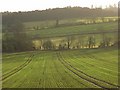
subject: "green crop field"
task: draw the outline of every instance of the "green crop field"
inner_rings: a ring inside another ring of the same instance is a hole
[[[20,90],[27,89],[52,89],[57,88],[64,89],[68,89],[68,90],[72,88],[76,89],[99,89],[103,90],[120,89],[120,86],[118,81],[120,74],[119,67],[120,62],[118,58],[119,56],[118,48],[120,42],[118,34],[118,25],[119,17],[116,15],[119,8],[116,4],[107,5],[104,9],[103,6],[94,6],[91,2],[91,7],[83,7],[74,5],[70,5],[63,7],[59,7],[59,6],[55,8],[49,7],[44,10],[40,9],[35,9],[30,8],[29,11],[25,10],[3,11],[2,14],[2,19],[3,23],[0,25],[2,32],[0,32],[0,40],[2,40],[2,46],[0,50],[2,58],[1,56],[2,61],[0,63],[1,69],[1,73],[0,77],[1,81],[0,85],[3,90],[10,89],[22,89]],[[47,3],[47,1],[44,2]]]
[[[109,20],[110,20],[114,21],[118,19],[118,17],[104,17],[104,20],[100,17],[96,18],[77,18],[63,19],[59,20],[59,22],[60,26],[62,24],[69,24],[82,23],[87,23],[85,24],[89,23],[93,23],[94,20],[96,23],[100,23],[104,21],[105,22],[109,22]],[[35,27],[39,27],[39,29],[41,29],[45,27],[45,28],[54,27],[56,24],[56,20],[45,20],[43,21],[38,21],[26,22],[22,23],[26,26],[24,27],[31,30],[34,29]]]
[[[113,31],[117,30],[118,28],[118,23],[116,22],[110,22],[112,23],[107,23],[93,24],[84,25],[70,26],[60,27],[52,28],[37,30],[29,30],[31,31],[28,30],[26,31],[27,35],[31,36],[32,37],[42,37],[42,38],[46,37],[50,37],[61,36],[62,34],[62,36],[66,35],[77,34],[84,33],[95,32],[99,32],[108,31],[108,32],[112,30]]]
[[[108,48],[104,49],[84,49],[76,50],[56,51],[40,51],[16,53],[8,54],[10,53],[4,53],[3,56],[3,88],[108,88],[112,87],[113,88],[117,87],[118,83],[118,67],[118,56],[118,50],[114,48]]]

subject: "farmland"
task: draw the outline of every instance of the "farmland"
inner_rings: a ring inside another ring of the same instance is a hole
[[[103,90],[108,90],[108,88],[118,88],[120,87],[118,83],[118,77],[120,73],[118,68],[120,68],[118,58],[118,49],[120,41],[118,39],[118,23],[119,19],[116,13],[118,8],[114,5],[104,9],[95,7],[97,8],[90,7],[92,8],[82,7],[74,7],[56,8],[43,10],[11,12],[3,12],[2,17],[3,22],[2,29],[2,34],[0,34],[2,37],[2,75],[0,75],[1,80],[3,89],[10,88],[18,88],[23,89],[23,88],[27,89],[32,88],[44,88],[42,89],[51,88],[100,88]]]
[[[108,32],[112,30],[113,31],[117,30],[118,28],[118,23],[116,22],[112,22],[108,23],[103,23],[95,24],[81,25],[68,26],[62,27],[51,28],[38,30],[28,30],[26,31],[27,35],[29,35],[31,37],[38,37],[42,38],[47,37],[52,37],[67,35],[78,34],[83,33],[96,32],[100,32],[107,31]],[[27,28],[28,27],[31,25],[27,24]],[[32,23],[36,23],[38,22],[34,22]]]
[[[67,25],[72,24],[76,25],[75,24],[81,25],[79,24],[93,24],[94,22],[99,23],[103,23],[104,22],[108,23],[110,21],[114,22],[117,21],[118,17],[105,17],[103,18],[100,17],[96,18],[76,18],[64,19],[60,19],[59,21],[59,25],[64,25],[62,24]],[[24,24],[26,29],[44,29],[45,26],[47,28],[56,26],[56,20],[45,20],[43,21],[38,21],[26,22],[22,23]],[[37,27],[39,28],[34,28]]]
[[[104,49],[84,49],[76,50],[56,51],[36,51],[28,52],[14,53],[10,54],[6,53],[3,54],[3,88],[109,88],[113,88],[117,87],[118,83],[118,55],[118,50],[114,48],[108,48]]]

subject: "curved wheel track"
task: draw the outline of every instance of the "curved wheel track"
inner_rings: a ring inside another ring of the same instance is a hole
[[[59,53],[56,53],[58,57],[58,59],[67,69],[79,77],[97,86],[104,89],[110,89],[107,87],[105,85],[108,85],[108,86],[113,86],[114,88],[119,88],[119,86],[110,83],[93,77],[85,73],[83,71],[78,70],[77,68],[74,67],[68,62],[65,61],[64,58],[61,56],[60,52]],[[101,83],[105,84],[104,86],[100,84]],[[97,82],[100,82],[100,83]],[[79,74],[79,73],[81,73]],[[82,74],[80,75],[80,74]]]
[[[25,62],[21,65],[12,70],[8,72],[3,75],[2,76],[2,81],[6,79],[20,71],[25,67],[31,62],[34,55],[33,54],[31,55],[30,56],[27,60],[26,62]]]

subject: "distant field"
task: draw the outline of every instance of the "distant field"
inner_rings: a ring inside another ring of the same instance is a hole
[[[36,47],[40,47],[40,42],[42,41],[37,41],[36,43],[36,40],[39,40],[41,38],[51,38],[51,39],[55,45],[57,45],[61,43],[62,41],[63,43],[62,39],[65,40],[64,38],[58,36],[63,36],[63,37],[67,35],[72,35],[77,34],[87,33],[100,32],[106,32],[117,31],[118,29],[118,23],[116,22],[111,22],[109,23],[105,23],[93,24],[83,25],[69,26],[57,27],[45,29],[37,30],[28,30],[26,31],[27,35],[31,36],[30,37],[35,39],[35,42],[34,43]],[[119,33],[115,32],[117,33],[108,33],[104,35],[107,36],[109,38],[111,38],[111,43],[114,43],[117,39],[117,34]],[[102,35],[101,33],[97,35],[95,35],[96,42],[96,46],[99,46],[103,39]],[[76,40],[81,39],[82,41],[83,39],[85,43],[87,43],[88,37],[92,35],[90,35],[86,34],[82,36],[82,39],[80,34],[80,36],[78,36],[75,35],[75,37],[77,37]],[[33,26],[35,24],[34,22]],[[77,42],[75,41],[74,41],[75,43]],[[35,22],[38,23],[40,22]],[[61,38],[61,42],[60,40]]]
[[[100,88],[103,90],[108,90],[108,88],[116,88],[120,87],[118,84],[118,76],[120,73],[118,70],[119,66],[118,65],[118,50],[117,46],[118,40],[118,17],[96,17],[96,13],[94,18],[90,17],[86,18],[74,18],[66,19],[64,13],[60,16],[58,11],[54,17],[51,12],[52,17],[49,16],[47,12],[44,13],[40,12],[44,19],[40,19],[39,12],[35,11],[36,12],[28,12],[28,17],[30,14],[30,17],[24,18],[25,11],[22,16],[19,11],[20,17],[15,15],[18,13],[13,13],[14,17],[19,17],[17,21],[16,18],[10,25],[9,21],[7,26],[6,20],[10,21],[12,20],[11,13],[10,17],[6,17],[7,11],[5,14],[5,24],[3,27],[3,32],[0,33],[0,37],[3,41],[3,48],[2,59],[2,74],[1,78],[3,88],[44,88],[42,89],[49,88]],[[21,17],[27,20],[19,20],[25,22],[21,23],[17,22]],[[60,20],[55,17],[58,17],[65,18]],[[44,21],[35,21],[38,20],[46,20]],[[85,8],[85,12],[88,10]],[[26,27],[22,27],[22,23],[23,25]],[[87,16],[89,14],[89,10],[88,12]],[[28,23],[27,21],[32,21]],[[25,51],[27,52],[20,52]],[[77,11],[77,6],[76,9]],[[27,13],[25,16],[26,17]],[[45,14],[45,19],[44,17]]]
[[[118,67],[118,56],[118,51],[119,50],[110,48],[108,49],[84,49],[78,50],[58,51],[43,51],[27,52],[11,54],[3,54],[3,88],[61,88],[59,87],[66,88],[104,88],[117,87],[118,83]]]
[[[65,35],[78,34],[84,32],[88,33],[89,32],[100,31],[98,32],[103,31],[108,31],[108,32],[112,30],[117,30],[118,28],[118,23],[116,22],[112,22],[110,23],[104,23],[98,24],[84,25],[71,26],[61,27],[52,28],[48,29],[38,30],[29,30],[31,31],[28,30],[26,31],[29,36],[34,37],[43,37],[41,38],[45,37],[49,37],[58,36]]]
[[[62,24],[68,24],[81,23],[87,23],[85,24],[89,23],[93,23],[94,20],[96,23],[101,23],[103,19],[105,21],[103,22],[108,22],[110,20],[114,21],[117,20],[117,17],[105,17],[103,18],[100,17],[96,18],[76,18],[64,19],[60,19],[59,22],[60,26]],[[56,20],[47,20],[43,21],[38,21],[28,22],[24,22],[25,28],[32,29],[35,27],[39,27],[39,29],[41,29],[45,27],[45,28],[50,27],[54,27],[56,24]]]

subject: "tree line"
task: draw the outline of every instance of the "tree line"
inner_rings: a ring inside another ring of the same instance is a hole
[[[61,42],[60,40],[57,46],[55,41],[54,43],[52,40],[53,39],[45,39],[47,40],[43,39],[39,40],[41,41],[41,45],[39,47],[35,48],[35,46],[33,47],[35,51],[36,50],[67,50],[74,49],[89,48],[103,48],[112,47],[116,47],[118,46],[118,42],[116,39],[114,42],[112,38],[108,36],[103,33],[101,34],[100,32],[101,40],[99,43],[96,38],[98,37],[95,35],[89,35],[91,36],[86,35],[84,36],[89,36],[85,39],[83,38],[86,38],[81,35],[76,37],[74,36],[65,36],[64,39],[63,38]]]
[[[18,11],[20,12],[3,12],[2,15],[3,20],[3,24],[9,22],[13,21],[11,20],[16,20],[16,17],[18,21],[24,22],[37,21],[52,20],[59,20],[63,19],[76,18],[88,18],[103,17],[110,17],[117,16],[117,7],[112,7],[104,9],[100,8],[95,8],[79,7],[67,7],[65,8],[59,8],[49,9],[43,10],[39,11],[41,10],[29,11],[24,12]]]
[[[3,52],[13,52],[26,51],[35,50],[35,48],[32,42],[32,41],[26,33],[24,26],[22,23],[24,22],[46,20],[56,20],[56,26],[59,26],[59,21],[60,19],[75,18],[79,17],[83,18],[92,17],[103,17],[108,16],[106,17],[113,16],[117,16],[115,11],[107,9],[96,8],[90,9],[91,8],[73,7],[66,7],[68,8],[63,8],[49,9],[41,11],[37,10],[38,11],[20,12],[6,12],[2,13],[2,17],[3,31],[5,33],[1,33],[3,34],[2,42]],[[75,44],[75,46],[70,45],[74,42],[74,38],[71,36],[67,37],[66,38],[65,43],[59,43],[57,50],[58,49],[62,50],[66,49],[86,47],[85,46],[83,42],[85,42],[84,40],[80,39],[78,43]],[[43,42],[40,48],[43,48],[43,50],[52,50],[56,49],[56,45],[51,41],[53,40],[48,40]],[[92,37],[92,36],[88,38],[86,46],[89,48],[91,48],[95,47],[95,37]],[[103,34],[104,38],[105,39],[101,43],[99,47],[104,47],[109,46],[110,39],[106,38]]]
[[[2,28],[5,29],[3,34],[2,43],[3,52],[13,52],[28,51],[37,50],[34,44],[33,45],[33,40],[27,35],[23,24],[19,21],[16,20],[16,21],[13,22],[13,21],[9,23],[4,25],[6,27]],[[71,36],[63,36],[64,38],[60,43],[59,41],[59,45],[56,45],[56,43],[52,41],[53,40],[49,38],[48,40],[43,39],[40,48],[39,46],[39,50],[61,50],[72,49],[89,48],[96,48],[97,43],[96,40],[97,40],[95,35],[90,35],[92,36],[86,35],[87,36],[88,36],[86,40],[82,36],[81,34],[79,37]],[[99,46],[97,48],[103,48],[111,46],[117,46],[118,42],[117,41],[111,44],[112,40],[113,39],[105,35],[105,33],[100,33],[102,41],[100,43],[99,41]]]

